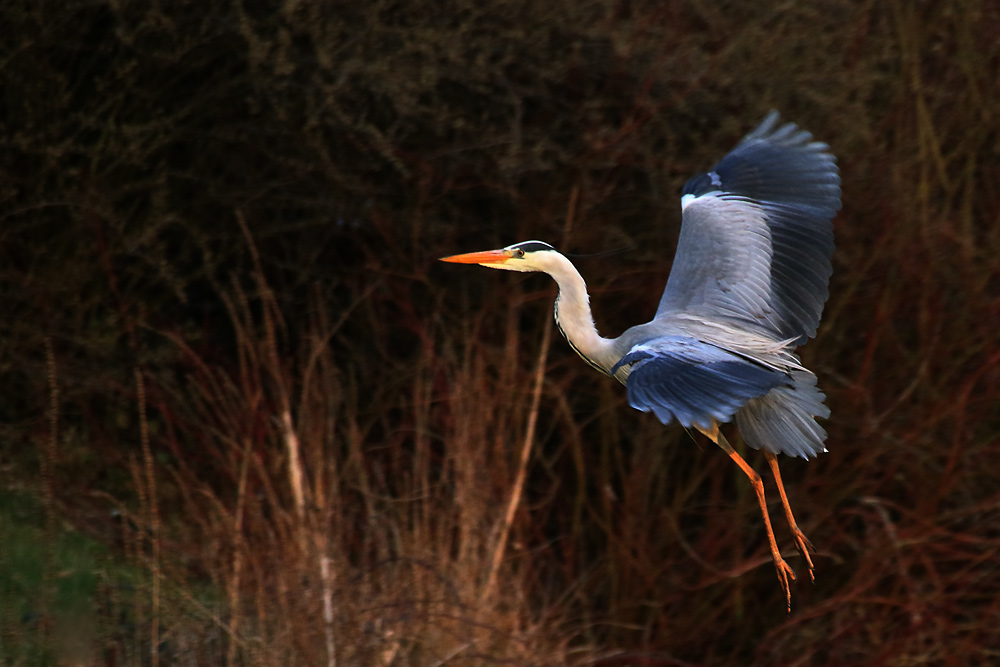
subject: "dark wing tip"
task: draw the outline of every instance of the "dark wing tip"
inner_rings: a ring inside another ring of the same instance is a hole
[[[690,179],[682,192],[695,198],[709,196],[750,201],[764,213],[770,247],[768,274],[762,288],[759,275],[756,283],[729,284],[724,292],[710,292],[715,306],[728,303],[738,287],[755,297],[741,304],[748,319],[766,318],[769,327],[782,339],[792,339],[797,346],[814,335],[827,297],[834,241],[832,219],[841,206],[841,181],[836,161],[827,144],[813,140],[813,135],[792,123],[781,123],[777,112],[772,112],[728,154],[709,171]],[[740,233],[739,222],[722,219],[711,230],[701,229],[702,235],[713,234],[712,238],[730,239]],[[670,293],[670,282],[661,303],[661,311],[677,303],[690,304],[692,299]],[[696,280],[704,280],[705,273],[692,265],[676,265],[690,271]],[[707,289],[704,282],[694,286],[677,279],[676,284],[690,290]],[[730,251],[733,257],[741,253]],[[759,307],[762,300],[767,308]]]
[[[774,110],[709,172],[694,175],[686,184],[681,194],[699,196],[712,192],[722,192],[761,201],[812,206],[834,213],[840,208],[840,179],[835,157],[830,153],[828,144],[814,140],[813,135],[790,122],[779,125],[780,115]]]

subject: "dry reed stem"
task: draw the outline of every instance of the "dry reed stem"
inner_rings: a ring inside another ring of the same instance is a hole
[[[254,268],[254,277],[260,291],[262,303],[262,322],[264,326],[271,373],[279,403],[279,423],[289,459],[288,464],[289,480],[295,503],[295,510],[300,521],[304,521],[306,505],[304,483],[305,475],[301,458],[301,449],[299,439],[292,420],[290,402],[278,352],[274,313],[278,310],[273,295],[268,285],[256,247],[242,212],[237,209],[235,216],[244,235]],[[302,540],[300,544],[305,552],[306,542]]]
[[[246,241],[253,262],[255,278],[263,305],[261,319],[265,332],[266,353],[259,361],[268,370],[279,402],[279,429],[288,457],[287,469],[295,506],[295,513],[298,520],[293,529],[297,536],[301,558],[309,558],[312,552],[319,570],[324,623],[324,636],[328,667],[337,667],[334,625],[334,610],[333,597],[335,576],[331,567],[332,560],[328,552],[328,536],[324,533],[323,523],[315,525],[314,517],[307,515],[306,482],[308,476],[302,456],[301,440],[292,416],[289,385],[278,351],[276,328],[284,324],[274,296],[267,281],[252,235],[241,211],[237,210],[235,214]],[[318,463],[313,486],[317,494],[316,508],[323,509],[322,466],[324,455],[321,447],[315,459]],[[322,350],[316,349],[306,368],[307,375],[302,387],[301,405],[304,410],[308,402],[305,398],[313,364]],[[244,307],[243,312],[250,318],[250,307]],[[328,331],[327,338],[333,333]]]
[[[49,432],[40,453],[40,470],[43,483],[43,495],[45,511],[45,567],[44,572],[46,579],[55,572],[56,560],[56,541],[55,472],[55,466],[58,440],[59,412],[59,394],[57,365],[51,338],[47,336],[44,340],[45,347],[47,379],[49,387],[49,403],[48,410]],[[51,612],[51,592],[46,584],[42,602],[42,613],[46,614]],[[48,643],[49,624],[43,623],[39,625],[43,643]]]
[[[494,550],[486,584],[480,597],[481,602],[492,596],[500,566],[505,552],[510,530],[521,499],[528,463],[531,457],[532,445],[534,438],[551,335],[552,319],[547,319],[536,365],[535,381],[531,406],[515,482],[511,492],[497,544]]]
[[[521,455],[514,484],[505,514],[500,534],[492,556],[490,568],[486,583],[480,597],[481,602],[492,596],[514,518],[520,503],[534,439],[550,343],[553,319],[547,317],[544,329],[536,366],[532,399]],[[567,243],[575,213],[580,190],[575,185],[571,192],[564,223],[563,244]]]
[[[161,580],[160,557],[160,524],[153,456],[150,448],[146,397],[142,371],[137,367],[134,371],[136,384],[139,413],[140,433],[143,458],[147,501],[147,513],[146,520],[150,535],[151,552],[150,557],[150,568],[152,576],[150,634],[150,658],[152,666],[157,667],[159,662],[160,626],[160,600]]]
[[[142,564],[142,538],[140,531],[134,530],[134,526],[141,525],[145,507],[145,498],[142,484],[137,471],[137,466],[134,456],[129,456],[129,470],[133,478],[136,490],[140,500],[140,515],[133,517],[126,507],[120,505],[120,528],[123,551],[128,562],[138,564]],[[139,623],[135,623],[130,638],[132,642],[130,653],[134,655],[140,655],[142,628]],[[130,599],[132,603],[132,613],[135,619],[143,618],[143,598],[138,595],[131,595]]]
[[[51,338],[47,336],[44,341],[45,345],[47,376],[49,387],[49,407],[48,411],[49,433],[45,441],[45,447],[41,453],[40,460],[41,472],[44,484],[44,495],[46,511],[46,521],[51,524],[55,520],[54,509],[54,470],[58,440],[59,410],[59,392],[57,366]]]
[[[247,481],[250,460],[252,453],[252,441],[248,436],[245,440],[242,460],[240,464],[240,474],[237,492],[237,502],[232,524],[233,563],[228,585],[230,616],[230,631],[233,636],[238,636],[242,613],[242,606],[239,602],[239,595],[244,559],[244,546],[242,538]],[[227,650],[227,666],[236,664],[236,655],[237,645],[236,641],[230,641]]]
[[[336,657],[335,637],[333,629],[334,623],[333,592],[333,576],[330,565],[331,560],[326,551],[326,545],[324,541],[320,555],[320,571],[323,590],[322,594],[324,621],[324,633],[326,645],[328,667],[336,667],[337,662]]]

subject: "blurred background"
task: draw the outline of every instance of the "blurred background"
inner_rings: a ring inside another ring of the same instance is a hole
[[[0,661],[20,665],[972,665],[1000,661],[1000,91],[1000,5],[984,1],[788,2],[553,0],[135,2],[131,0],[4,2],[0,27]],[[438,264],[436,257],[541,238],[572,254],[615,253],[574,260],[589,283],[598,328],[610,336],[652,316],[669,271],[680,223],[679,193],[686,178],[717,161],[773,108],[831,145],[844,177],[831,295],[818,336],[800,351],[829,398],[828,453],[811,462],[783,458],[784,479],[799,523],[817,547],[815,586],[793,550],[769,474],[765,476],[779,542],[800,574],[787,615],[752,489],[743,474],[710,442],[628,408],[622,386],[589,370],[557,335],[544,347],[556,287],[547,278]]]

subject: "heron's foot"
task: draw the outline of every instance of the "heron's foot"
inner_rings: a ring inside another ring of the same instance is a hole
[[[814,565],[809,552],[815,553],[816,549],[810,541],[796,525],[792,531],[797,549],[807,564],[811,582],[815,583]]]
[[[786,596],[786,601],[787,613],[791,613],[791,593],[790,582],[795,581],[796,577],[795,573],[787,563],[780,555],[773,554],[774,562],[779,582]]]

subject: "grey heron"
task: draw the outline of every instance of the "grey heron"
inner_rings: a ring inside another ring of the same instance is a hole
[[[830,416],[814,374],[803,365],[794,350],[815,335],[828,292],[834,245],[832,219],[840,207],[840,174],[828,146],[792,123],[779,124],[778,114],[773,112],[712,169],[689,180],[681,193],[682,222],[676,255],[659,306],[652,321],[629,328],[619,338],[600,337],[593,320],[585,281],[571,262],[546,242],[526,241],[495,250],[444,257],[441,261],[472,264],[513,271],[548,273],[560,288],[554,307],[555,322],[573,350],[593,368],[624,383],[631,407],[654,414],[664,425],[676,421],[705,435],[728,454],[750,479],[757,496],[777,574],[790,611],[792,570],[780,553],[769,518],[761,477],[734,449],[719,430],[719,424],[734,421],[748,446],[762,451],[773,474],[790,531],[814,581],[813,546],[796,524],[780,475],[777,453],[810,459],[825,450],[826,432],[815,420]]]

